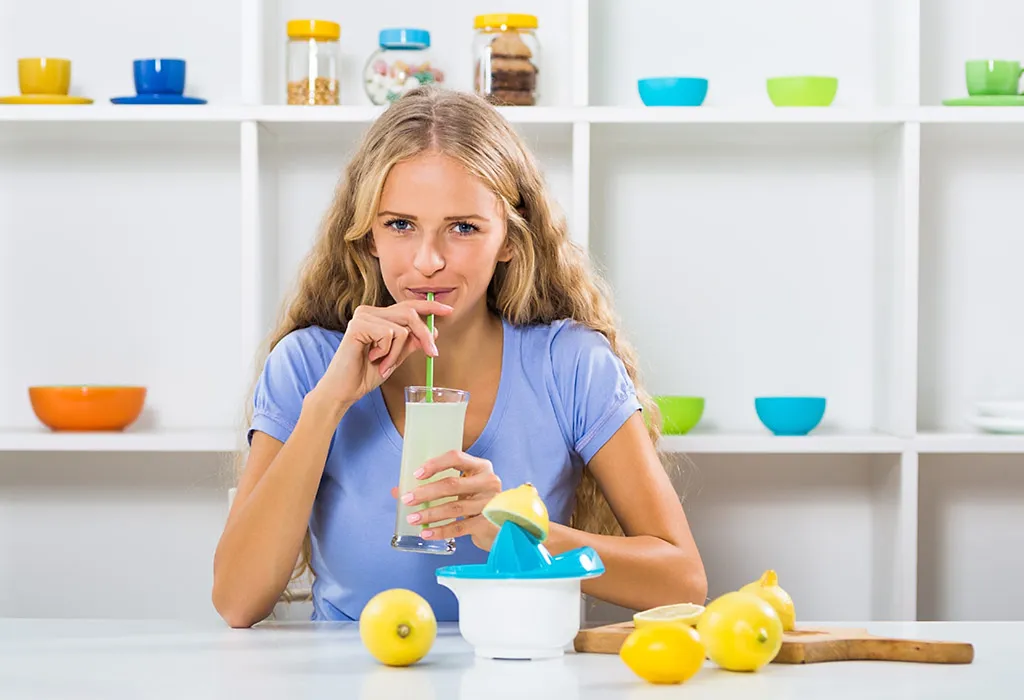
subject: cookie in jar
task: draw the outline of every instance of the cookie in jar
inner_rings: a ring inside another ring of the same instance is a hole
[[[368,59],[364,69],[364,89],[371,102],[376,105],[386,105],[396,100],[409,91],[425,84],[443,84],[445,78],[443,72],[435,63],[430,50],[430,34],[427,30],[412,28],[383,29],[379,34],[379,47]]]
[[[536,104],[538,99],[537,81],[540,63],[540,46],[536,36],[538,21],[536,16],[520,14],[492,14],[476,16],[474,23],[476,34],[474,40],[474,91],[493,104],[501,106],[531,106]]]

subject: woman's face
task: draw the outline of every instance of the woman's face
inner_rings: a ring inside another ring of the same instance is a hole
[[[436,300],[454,307],[454,313],[445,320],[450,323],[486,301],[486,292],[497,263],[510,260],[511,255],[506,244],[506,227],[498,199],[481,180],[467,172],[458,161],[439,153],[424,153],[394,166],[386,179],[372,231],[373,253],[379,260],[384,282],[394,300],[426,299],[428,292],[434,292]]]

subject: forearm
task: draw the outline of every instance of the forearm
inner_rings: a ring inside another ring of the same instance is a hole
[[[232,626],[245,627],[264,619],[271,611],[290,579],[300,552],[323,471],[331,438],[344,411],[321,402],[311,394],[304,403],[295,428],[225,530],[215,556],[213,598],[215,607]]]
[[[690,560],[682,549],[661,538],[645,535],[627,537],[596,535],[552,523],[546,546],[554,555],[583,546],[589,546],[598,552],[606,569],[603,575],[582,582],[582,590],[586,594],[617,605],[636,610],[642,610],[663,605],[686,602],[704,604],[707,593],[706,577],[702,564]]]

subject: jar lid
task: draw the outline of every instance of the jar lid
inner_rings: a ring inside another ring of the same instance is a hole
[[[535,15],[511,13],[503,14],[486,14],[476,16],[474,20],[474,28],[479,29],[487,27],[501,27],[529,29],[534,29],[538,27],[538,19]]]
[[[430,47],[430,33],[426,30],[415,28],[390,28],[379,31],[379,45],[383,48],[425,49]]]
[[[295,19],[287,22],[287,34],[290,38],[303,39],[336,40],[340,38],[341,27],[338,23],[326,20],[308,19]]]

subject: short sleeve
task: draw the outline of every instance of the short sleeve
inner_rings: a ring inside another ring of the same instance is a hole
[[[571,432],[570,438],[575,450],[586,464],[630,417],[641,408],[634,386],[621,359],[616,355],[604,335],[578,323],[567,322],[557,330],[551,345],[551,356],[554,379]]]
[[[306,394],[315,386],[326,370],[327,364],[321,335],[313,327],[294,331],[283,338],[268,355],[254,391],[253,402],[253,417],[247,435],[247,441],[251,444],[253,432],[258,430],[282,442],[286,441],[296,426]]]

